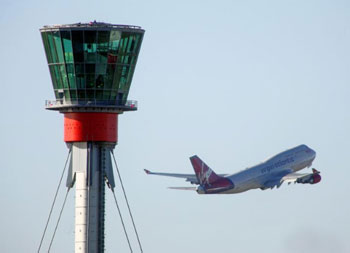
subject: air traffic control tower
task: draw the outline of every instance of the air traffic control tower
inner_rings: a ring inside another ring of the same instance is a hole
[[[141,27],[125,25],[116,25],[97,22],[62,25],[45,26],[40,29],[48,63],[56,100],[46,102],[46,109],[60,112],[64,114],[64,139],[71,151],[69,170],[66,184],[69,189],[75,185],[75,252],[104,252],[105,183],[113,189],[115,185],[112,167],[112,152],[118,140],[118,116],[124,112],[137,110],[137,102],[127,100],[143,37],[144,31]]]

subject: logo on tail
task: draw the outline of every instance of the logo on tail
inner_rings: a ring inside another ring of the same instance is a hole
[[[220,176],[218,175],[202,161],[197,155],[190,157],[191,162],[193,167],[198,181],[200,185],[201,186],[197,188],[199,189],[203,189],[204,193],[208,194],[213,193],[218,193],[229,190],[233,188],[234,188],[234,183],[228,178],[224,176]]]
[[[200,184],[206,187],[211,186],[211,184],[218,180],[220,177],[212,170],[197,156],[192,156],[190,159],[196,175],[198,180]]]

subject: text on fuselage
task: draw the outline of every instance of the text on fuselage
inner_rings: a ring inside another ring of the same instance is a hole
[[[262,168],[261,171],[262,174],[267,173],[271,172],[271,171],[283,166],[285,166],[287,164],[294,162],[294,158],[290,157],[291,158],[288,158],[284,160],[282,160],[267,166]]]

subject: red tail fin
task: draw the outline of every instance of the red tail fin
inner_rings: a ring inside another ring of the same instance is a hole
[[[209,186],[222,177],[219,176],[204,163],[197,155],[190,157],[191,162],[198,180],[200,184],[201,185],[205,186]]]
[[[222,176],[217,175],[214,171],[209,168],[198,156],[191,156],[190,159],[195,172],[197,178],[201,186],[206,194],[213,193],[218,193],[229,190],[233,188],[234,188],[234,184],[229,178]]]

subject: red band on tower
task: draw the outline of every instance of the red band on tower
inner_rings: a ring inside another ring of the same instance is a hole
[[[118,114],[114,113],[99,113],[81,112],[77,113],[64,113],[64,142],[81,142],[94,141],[117,142],[118,118]]]

